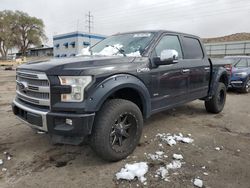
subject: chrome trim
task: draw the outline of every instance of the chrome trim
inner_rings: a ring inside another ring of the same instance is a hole
[[[242,84],[244,82],[242,81],[231,81],[232,84]]]
[[[190,72],[190,69],[184,69],[183,68],[182,73],[186,73]]]
[[[41,115],[42,119],[42,124],[43,126],[41,127],[31,124],[21,118],[20,119],[17,115],[16,117],[21,120],[27,124],[31,127],[37,129],[47,132],[48,132],[47,121],[46,114],[47,116],[48,111],[42,111],[29,108],[28,107],[23,105],[24,104],[20,104],[17,100],[16,102],[16,99],[13,100],[14,105],[15,105],[20,108],[28,112],[30,112],[36,114]]]
[[[42,72],[38,72],[27,70],[17,70],[16,75],[17,90],[16,88],[17,98],[18,98],[29,103],[44,106],[46,106],[50,107],[50,83],[48,78],[46,74]],[[24,88],[20,88],[20,84],[25,86]],[[47,82],[46,83],[46,84],[43,83]]]
[[[21,93],[17,90],[16,89],[16,93],[20,96],[21,100],[23,100],[30,103],[43,106],[49,106],[50,104],[49,98],[48,100],[44,99],[37,98],[28,96]],[[38,103],[34,102],[32,102],[32,100],[34,101],[38,101]],[[25,99],[26,98],[28,99]]]
[[[37,92],[45,93],[49,93],[50,91],[50,87],[48,86],[41,86],[28,84],[27,86],[28,86],[27,90]],[[38,90],[31,89],[30,87],[37,88]],[[18,83],[23,83],[17,80],[15,81]]]
[[[17,76],[29,79],[46,80],[48,80],[47,76],[43,73],[35,72],[27,72],[17,71],[16,74],[17,72]],[[37,76],[35,77],[28,77],[30,76]]]

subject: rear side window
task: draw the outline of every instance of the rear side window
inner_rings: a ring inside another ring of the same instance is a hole
[[[248,67],[247,59],[242,59],[234,66],[240,68],[244,68]]]
[[[198,39],[189,37],[183,37],[184,56],[184,59],[202,59],[204,55],[202,49],[201,45]]]

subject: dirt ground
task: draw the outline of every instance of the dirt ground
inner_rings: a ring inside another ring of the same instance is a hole
[[[15,94],[15,71],[4,71],[0,67],[0,159],[3,159],[3,163],[0,167],[0,188],[11,187],[54,187],[136,187],[193,187],[192,179],[199,177],[203,180],[204,187],[211,187],[218,188],[222,187],[245,188],[250,187],[250,94],[241,94],[234,92],[229,92],[225,108],[223,112],[217,115],[205,113],[203,102],[198,100],[178,108],[166,111],[153,116],[145,122],[143,134],[140,143],[132,155],[125,160],[114,163],[108,163],[97,157],[87,145],[80,146],[58,145],[52,145],[48,135],[44,134],[38,134],[23,123],[16,119],[12,113],[10,104]],[[147,185],[143,185],[138,180],[130,181],[116,181],[115,174],[127,163],[132,163],[135,161],[139,162],[142,161],[148,162],[149,167],[149,171],[146,175],[147,181]],[[160,179],[155,177],[155,172],[159,167],[171,162],[173,153],[182,154],[184,163],[180,169],[169,172],[169,182]],[[171,147],[155,138],[157,133],[167,133],[176,134],[180,132],[185,135],[190,133],[194,141],[192,144],[179,143]],[[146,158],[144,153],[153,153],[158,150],[163,150],[168,157],[161,161],[153,161]],[[11,160],[7,160],[4,152],[8,152],[11,156]],[[215,147],[221,147],[220,151],[215,150]],[[4,167],[8,171],[1,171]],[[160,142],[164,148],[159,147]],[[204,176],[204,172],[208,174]]]

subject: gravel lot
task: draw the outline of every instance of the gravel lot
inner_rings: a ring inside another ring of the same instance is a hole
[[[0,187],[70,187],[139,187],[143,186],[150,187],[193,187],[192,179],[199,177],[203,180],[204,187],[246,187],[250,188],[250,94],[239,94],[235,92],[229,92],[225,108],[223,112],[217,115],[205,113],[203,102],[198,100],[178,108],[166,111],[153,116],[145,122],[145,126],[140,143],[134,153],[125,160],[114,163],[108,163],[98,158],[87,145],[80,146],[56,145],[51,145],[48,134],[38,134],[23,123],[16,119],[12,113],[10,104],[15,94],[15,71],[4,71],[0,67],[0,159],[3,159],[3,163],[0,167]],[[126,181],[116,180],[115,175],[126,163],[132,163],[135,161],[139,162],[142,161],[148,162],[149,167],[149,171],[146,175],[147,181],[147,185],[142,184],[136,180],[130,182]],[[171,162],[173,153],[183,154],[185,164],[179,169],[169,172],[169,178],[170,182],[165,181],[155,177],[155,172],[159,167]],[[171,147],[161,141],[154,136],[158,133],[181,133],[185,135],[190,134],[194,141],[192,144],[179,143]],[[168,157],[160,161],[153,161],[146,158],[144,153],[153,153],[158,150],[163,150]],[[222,150],[216,151],[215,147],[220,147]],[[11,159],[7,160],[7,155],[11,155]],[[4,167],[8,171],[1,171]],[[159,144],[163,145],[162,149]],[[204,176],[204,172],[208,174]],[[7,152],[10,154],[3,154]]]

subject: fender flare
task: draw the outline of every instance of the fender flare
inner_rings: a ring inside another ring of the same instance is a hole
[[[110,95],[119,90],[125,88],[129,88],[133,89],[138,92],[139,95],[141,99],[143,108],[143,116],[146,118],[150,116],[151,110],[151,100],[148,90],[145,85],[141,80],[134,76],[129,74],[118,74],[107,78],[100,83],[92,89],[91,90],[88,94],[87,102],[86,107],[87,107],[86,111],[98,111]]]
[[[226,69],[223,67],[219,67],[216,72],[213,72],[211,81],[210,86],[209,94],[208,96],[210,97],[214,95],[215,89],[217,87],[220,80],[224,75],[226,78],[226,86],[228,89],[228,86],[230,78],[228,74]]]

